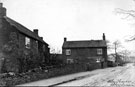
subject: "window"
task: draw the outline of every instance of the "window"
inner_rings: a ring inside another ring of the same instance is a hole
[[[25,47],[29,49],[30,49],[30,38],[26,37],[25,38]]]
[[[102,49],[97,49],[97,53],[98,55],[102,55]]]
[[[36,41],[36,46],[38,50],[38,41]]]
[[[96,58],[96,60],[97,64],[99,62],[101,62],[101,58],[103,57],[100,57]]]
[[[73,59],[67,59],[67,64],[69,64],[74,63]]]
[[[69,49],[66,50],[66,55],[71,55],[71,50]]]

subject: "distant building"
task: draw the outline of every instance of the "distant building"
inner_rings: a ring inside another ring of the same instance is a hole
[[[6,16],[6,8],[4,8],[2,3],[0,3],[0,58],[3,57],[2,50],[3,47],[6,46],[7,42],[8,44],[10,40],[14,38],[16,41],[17,39],[17,47],[20,49],[25,49],[32,50],[34,54],[37,54],[42,55],[42,60],[44,61],[47,57],[48,59],[49,54],[49,50],[48,45],[43,39],[43,37],[40,37],[38,34],[38,29],[35,29],[32,31],[15,21]]]
[[[90,63],[99,62],[106,62],[107,60],[107,46],[105,36],[103,33],[103,40],[90,40],[74,41],[67,41],[67,38],[64,38],[64,42],[62,48],[62,53],[66,63],[70,63],[83,62],[92,62]]]

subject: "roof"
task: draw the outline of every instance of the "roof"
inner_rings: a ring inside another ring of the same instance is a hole
[[[106,42],[105,40],[89,40],[87,41],[65,41],[63,44],[63,48],[80,48],[93,47],[107,47]]]
[[[22,33],[27,35],[28,36],[33,38],[46,44],[47,44],[45,41],[40,38],[40,37],[30,30],[17,22],[6,16],[4,16],[4,17],[9,24],[16,27],[18,31]]]

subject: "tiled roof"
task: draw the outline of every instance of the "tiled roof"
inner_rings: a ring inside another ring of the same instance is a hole
[[[4,18],[5,18],[7,22],[9,22],[10,25],[15,26],[18,30],[20,32],[27,35],[28,36],[33,38],[37,40],[47,44],[47,43],[43,41],[45,40],[43,40],[37,35],[33,32],[31,31],[27,28],[15,21],[8,17],[4,16]]]
[[[86,41],[67,41],[63,43],[63,48],[79,48],[92,47],[107,47],[106,42],[107,41],[101,40],[90,40]]]

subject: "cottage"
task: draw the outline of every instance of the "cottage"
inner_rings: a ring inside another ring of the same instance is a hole
[[[105,38],[105,34],[103,34],[103,40],[91,40],[75,41],[67,41],[67,38],[64,38],[64,42],[62,48],[62,52],[64,59],[65,57],[65,62],[68,63],[84,62],[107,62],[107,47]]]
[[[37,55],[41,56],[40,57],[40,61],[46,61],[46,60],[49,56],[49,49],[48,45],[43,39],[43,37],[40,37],[38,34],[38,29],[35,29],[32,31],[27,28],[19,23],[6,16],[6,8],[4,8],[2,3],[0,3],[0,58],[6,58],[5,55],[5,53],[7,54],[6,55],[12,54],[11,53],[10,51],[13,51],[15,46],[18,48],[16,49],[22,50],[24,51],[25,49],[25,55],[29,54],[29,51],[32,51],[32,56]],[[8,61],[11,61],[14,63],[12,63],[10,62],[12,66],[12,64],[17,64],[15,62],[16,59],[12,60],[10,57]],[[2,66],[2,62],[0,62],[0,70]],[[9,52],[4,52],[2,51],[5,50]],[[9,67],[10,65],[10,64],[8,65]]]

